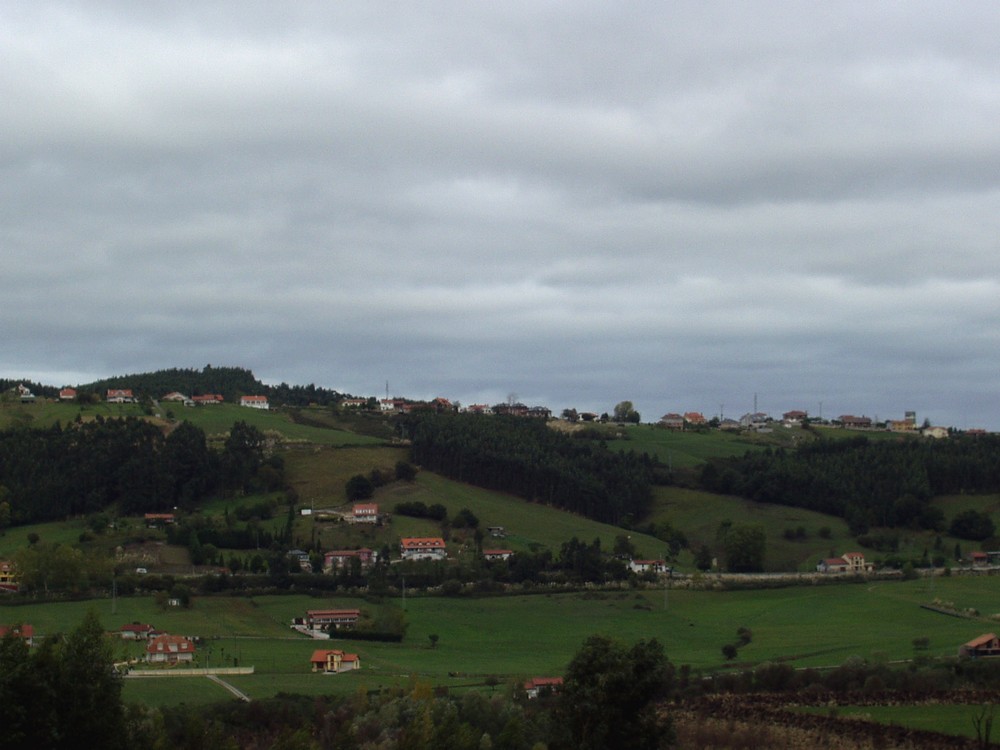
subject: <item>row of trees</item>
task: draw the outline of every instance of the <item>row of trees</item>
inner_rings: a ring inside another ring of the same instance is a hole
[[[914,527],[944,531],[944,515],[928,503],[932,497],[943,494],[1000,492],[1000,436],[952,437],[941,441],[907,439],[898,441],[870,440],[864,436],[848,440],[820,440],[795,450],[775,449],[746,453],[743,457],[711,460],[701,472],[701,483],[708,491],[741,496],[755,501],[801,507],[845,518],[855,533],[862,533],[870,527]]]
[[[400,426],[403,434],[412,440],[411,456],[415,463],[454,479],[490,489],[508,492],[529,500],[548,504],[615,525],[644,516],[649,507],[654,463],[648,455],[610,451],[602,444],[575,440],[549,428],[541,421],[520,418],[463,414],[420,414],[401,418]]]
[[[267,458],[265,436],[255,427],[244,422],[234,424],[220,454],[209,447],[203,430],[185,421],[168,434],[147,421],[135,418],[107,419],[99,417],[93,421],[78,422],[64,428],[57,424],[47,429],[13,428],[0,432],[0,506],[0,521],[7,518],[11,524],[39,522],[102,511],[113,506],[122,514],[132,515],[174,508],[192,509],[214,493],[277,489],[285,483],[281,458]]]

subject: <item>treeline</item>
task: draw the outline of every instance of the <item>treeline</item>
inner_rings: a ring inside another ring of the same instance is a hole
[[[770,449],[760,452],[749,452],[738,458],[710,460],[701,472],[701,486],[712,492],[735,495],[760,502],[800,507],[842,517],[849,522],[853,533],[863,533],[869,528],[902,526],[944,530],[943,513],[927,504],[932,497],[943,494],[1000,492],[1000,437],[991,435],[952,437],[946,440],[924,440],[876,441],[863,437],[841,441],[825,440],[811,443],[796,450]]]
[[[413,462],[451,478],[493,490],[507,492],[532,501],[548,504],[604,522],[618,524],[643,516],[649,507],[654,464],[648,455],[610,451],[603,444],[574,440],[546,426],[544,421],[514,417],[423,413],[401,418],[400,427],[403,434],[412,440],[411,455]]]
[[[207,365],[201,370],[190,368],[174,368],[145,373],[115,376],[79,386],[79,390],[95,392],[103,398],[108,389],[131,389],[136,396],[157,399],[170,392],[177,391],[188,396],[219,393],[228,401],[237,400],[241,395],[265,394],[266,388],[248,369],[236,367],[214,367]]]
[[[147,373],[116,376],[80,386],[79,391],[95,393],[103,399],[107,389],[132,389],[137,398],[159,399],[167,393],[177,391],[189,396],[209,394],[221,394],[227,402],[236,402],[243,395],[266,395],[273,404],[303,407],[313,404],[326,406],[334,403],[341,397],[338,392],[311,384],[304,386],[284,383],[274,386],[265,385],[248,369],[236,367],[213,367],[207,364],[203,370],[191,368],[184,369],[174,368]],[[38,393],[47,396],[52,389],[41,389]]]
[[[167,434],[153,424],[137,418],[107,419],[98,416],[95,420],[42,429],[16,428],[0,431],[0,522],[15,524],[35,523],[97,512],[113,507],[126,516],[178,508],[190,510],[215,493],[278,488],[285,482],[281,460],[265,456],[266,440],[257,428],[242,422],[235,423],[221,453],[209,448],[203,430],[185,421]]]

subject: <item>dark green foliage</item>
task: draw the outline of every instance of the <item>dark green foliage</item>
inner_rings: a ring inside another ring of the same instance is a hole
[[[854,534],[863,533],[871,526],[889,527],[902,526],[943,531],[944,515],[927,504],[931,497],[944,494],[1000,492],[1000,436],[985,435],[973,437],[956,436],[940,441],[906,439],[898,441],[871,441],[864,437],[847,440],[819,440],[794,451],[775,449],[746,454],[739,458],[711,461],[702,471],[701,480],[705,489],[724,494],[733,494],[756,501],[801,507],[841,517],[848,521]]]
[[[397,503],[394,509],[397,514],[418,518],[428,518],[438,521],[444,521],[447,517],[447,510],[443,505],[436,503],[428,506],[421,501],[409,501],[405,502]]]
[[[335,403],[340,397],[339,393],[310,384],[306,386],[290,386],[285,383],[275,386],[268,386],[258,380],[250,370],[237,367],[214,367],[207,364],[203,370],[174,368],[147,373],[118,376],[79,386],[79,391],[86,393],[97,393],[101,398],[108,388],[130,388],[140,398],[157,399],[172,391],[178,391],[190,396],[208,394],[221,394],[227,402],[237,402],[243,395],[266,395],[273,404],[302,407],[312,405],[327,405]],[[55,398],[59,389],[38,387],[38,391],[32,386],[34,394]]]
[[[701,571],[708,571],[712,566],[712,555],[710,549],[703,543],[695,555],[694,562],[697,569]]]
[[[474,529],[478,527],[479,523],[479,519],[467,508],[462,508],[451,520],[451,526],[454,528],[469,528]]]
[[[416,468],[410,463],[403,461],[396,462],[395,471],[396,479],[402,481],[413,481],[416,476]]]
[[[233,491],[251,492],[254,488],[253,481],[265,460],[266,439],[262,432],[255,426],[241,420],[234,423],[226,440],[221,460],[223,477],[226,489]]]
[[[112,750],[125,747],[129,741],[121,697],[121,678],[114,672],[110,645],[96,616],[90,612],[77,628],[64,638],[57,636],[46,638],[42,645],[29,651],[23,642],[11,635],[0,641],[0,748],[29,748],[47,749],[106,748]]]
[[[762,526],[756,525],[733,525],[726,533],[723,541],[724,545],[727,569],[731,572],[759,572],[763,571],[766,546],[766,535]]]
[[[563,508],[597,520],[617,524],[628,518],[642,518],[648,509],[651,498],[652,459],[632,453],[614,453],[601,444],[574,440],[548,427],[541,420],[500,416],[419,414],[405,417],[399,425],[412,440],[412,458],[415,463],[451,478]]]
[[[604,636],[593,636],[588,638],[569,664],[559,698],[557,714],[568,736],[554,746],[586,750],[605,750],[609,748],[628,748],[632,750],[650,750],[667,746],[672,738],[669,722],[658,718],[656,712],[657,701],[667,695],[672,687],[673,670],[657,640],[641,641],[628,648]]]
[[[992,537],[996,528],[989,514],[970,509],[957,514],[951,524],[949,530],[951,535],[959,538],[976,541],[981,541]]]
[[[345,486],[345,491],[348,501],[354,501],[371,498],[374,493],[375,486],[369,478],[359,474],[351,477],[347,482]]]
[[[19,428],[0,431],[0,483],[7,487],[12,523],[21,524],[95,513],[115,505],[122,514],[135,514],[163,510],[177,506],[189,507],[217,488],[218,459],[207,447],[201,429],[183,424],[167,437],[155,426],[140,419],[98,419],[64,428],[58,425],[42,430]]]

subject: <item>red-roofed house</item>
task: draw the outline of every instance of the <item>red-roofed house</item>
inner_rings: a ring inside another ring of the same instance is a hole
[[[193,396],[191,400],[197,405],[202,405],[219,404],[224,403],[224,398],[222,394],[204,394]]]
[[[60,390],[59,393],[59,399],[62,401],[71,401],[77,399],[77,392],[75,389],[67,387]]]
[[[402,538],[400,545],[402,558],[409,560],[432,559],[441,560],[447,558],[446,546],[443,538],[436,537],[432,538]]]
[[[164,635],[155,636],[146,646],[146,661],[153,663],[164,663],[173,664],[193,661],[196,650],[195,643],[189,638],[184,636]]]
[[[828,558],[821,561],[817,566],[817,571],[823,573],[845,573],[862,574],[874,571],[874,564],[865,561],[864,554],[857,552],[846,552],[842,556],[833,558]]]
[[[535,699],[546,693],[557,693],[563,684],[563,677],[535,677],[528,680],[523,684],[527,699]]]
[[[255,395],[250,395],[248,396],[242,396],[240,400],[240,406],[265,410],[269,410],[269,404],[267,396]]]
[[[28,646],[32,646],[34,634],[33,626],[29,624],[21,624],[12,626],[0,625],[0,638],[6,637],[10,634],[25,641]]]
[[[134,403],[136,400],[131,389],[107,389],[106,403]]]
[[[972,551],[969,556],[973,567],[987,567],[989,564],[989,556],[986,552],[980,551]]]
[[[360,657],[356,654],[346,653],[340,650],[321,649],[314,651],[310,659],[313,672],[322,672],[326,674],[333,674],[360,669]]]
[[[863,554],[859,552],[847,552],[842,555],[848,566],[848,572],[855,573],[862,573],[874,571],[874,564],[866,562]]]
[[[705,425],[707,421],[703,414],[699,412],[686,412],[684,415],[684,421],[690,424],[698,426]]]
[[[176,519],[173,513],[146,513],[144,518],[147,528],[158,528],[165,525],[175,524]]]
[[[994,633],[989,633],[980,636],[962,645],[959,649],[959,656],[964,656],[974,658],[990,656],[1000,656],[1000,639]]]
[[[375,503],[359,503],[353,505],[352,512],[352,519],[353,523],[368,523],[373,524],[377,523],[378,519],[379,506]]]

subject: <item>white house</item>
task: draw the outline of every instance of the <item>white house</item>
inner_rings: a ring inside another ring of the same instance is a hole
[[[352,512],[352,523],[366,523],[373,524],[377,523],[378,519],[379,506],[375,503],[359,503],[353,505]]]
[[[241,406],[265,410],[269,409],[269,403],[266,396],[254,395],[250,396],[242,396],[240,400],[240,406]]]

